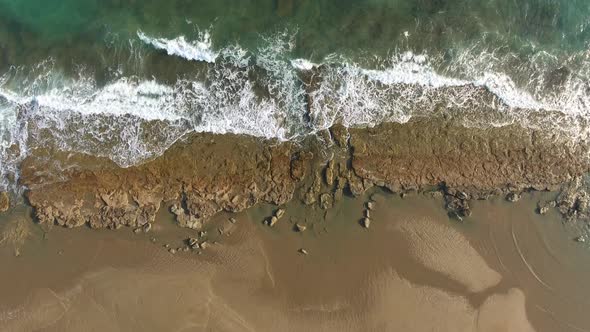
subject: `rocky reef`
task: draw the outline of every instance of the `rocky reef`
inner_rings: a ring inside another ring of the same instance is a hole
[[[138,166],[121,168],[104,158],[46,150],[34,151],[21,165],[21,183],[27,187],[26,197],[40,223],[54,223],[68,227],[86,225],[95,228],[144,227],[154,222],[158,210],[166,206],[174,213],[180,226],[198,229],[212,216],[222,211],[237,212],[262,202],[280,205],[294,199],[326,210],[345,195],[359,195],[373,186],[379,186],[398,193],[428,190],[442,193],[452,215],[461,218],[470,214],[469,200],[530,190],[555,190],[580,178],[590,169],[587,145],[569,143],[549,133],[523,128],[517,125],[483,129],[467,128],[445,117],[413,118],[409,123],[384,123],[372,128],[347,128],[337,125],[327,131],[298,142],[279,142],[237,135],[194,134],[175,144],[160,157]]]

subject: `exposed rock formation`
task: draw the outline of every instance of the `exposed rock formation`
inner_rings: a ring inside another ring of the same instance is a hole
[[[430,118],[413,120],[406,124],[386,123],[371,129],[351,129],[351,143],[353,150],[352,166],[357,175],[377,183],[381,182],[393,191],[398,191],[423,188],[427,186],[443,184],[448,188],[450,194],[462,191],[478,197],[491,193],[518,191],[530,188],[537,190],[554,190],[564,183],[588,171],[588,147],[584,144],[568,144],[548,133],[524,129],[516,125],[512,126],[485,129],[467,128],[442,119]]]
[[[174,212],[182,226],[198,228],[202,221],[223,210],[233,212],[242,210],[262,201],[277,204],[285,203],[292,198],[297,180],[291,176],[291,166],[295,151],[290,143],[276,145],[253,138],[230,135],[217,135],[203,134],[192,137],[189,141],[176,144],[162,156],[141,166],[124,169],[115,167],[106,161],[87,156],[61,156],[61,170],[54,169],[49,173],[61,173],[63,178],[57,182],[49,181],[43,176],[59,157],[59,153],[52,153],[53,159],[50,164],[40,155],[26,159],[22,167],[22,182],[30,188],[27,194],[29,202],[35,209],[39,222],[44,223],[48,222],[70,227],[79,226],[88,223],[92,228],[128,226],[137,227],[154,221],[155,216],[163,201],[175,202]],[[87,165],[103,164],[98,168]],[[299,169],[306,167],[298,164]]]
[[[386,187],[395,192],[436,188],[444,192],[448,208],[461,217],[470,215],[468,200],[494,194],[517,192],[527,189],[554,189],[590,170],[586,144],[568,145],[554,137],[516,126],[485,129],[465,128],[445,119],[432,117],[413,120],[405,124],[385,123],[373,128],[346,129],[341,126],[334,126],[330,131],[334,144],[326,144],[314,137],[299,143],[282,143],[235,135],[195,134],[186,141],[177,143],[162,156],[143,165],[122,169],[107,160],[95,157],[38,150],[21,165],[21,180],[28,188],[27,197],[41,223],[56,223],[70,228],[88,223],[93,228],[127,226],[138,227],[152,223],[163,202],[169,203],[181,226],[198,228],[210,217],[221,211],[238,212],[260,202],[283,204],[295,197],[311,205],[328,208],[344,194],[359,195],[374,185]]]

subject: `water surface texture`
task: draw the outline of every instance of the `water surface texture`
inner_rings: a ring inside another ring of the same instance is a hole
[[[369,0],[363,1],[319,0],[185,1],[85,0],[0,0],[0,170],[3,187],[11,187],[18,177],[16,165],[35,148],[50,148],[106,156],[122,166],[131,166],[159,155],[183,135],[193,132],[237,133],[282,140],[296,140],[340,122],[347,126],[371,126],[384,121],[404,122],[415,116],[424,116],[444,110],[458,114],[464,125],[483,127],[519,123],[524,126],[549,130],[576,143],[588,139],[590,56],[590,4],[581,0],[492,1],[442,0]]]

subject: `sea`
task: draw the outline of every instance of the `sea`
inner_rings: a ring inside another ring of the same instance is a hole
[[[575,144],[584,144],[590,135],[590,2],[584,0],[141,0],[0,0],[0,186],[5,190],[18,188],[18,164],[37,148],[90,154],[108,158],[124,168],[155,158],[181,138],[194,132],[234,133],[281,141],[302,139],[339,123],[349,127],[371,127],[383,122],[406,122],[415,117],[451,111],[464,126],[477,127],[503,126],[516,123],[524,127],[550,131]]]

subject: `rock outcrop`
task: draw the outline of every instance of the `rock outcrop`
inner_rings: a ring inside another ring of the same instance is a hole
[[[161,156],[140,166],[121,168],[103,158],[52,151],[36,151],[21,164],[21,182],[28,187],[27,197],[40,223],[56,223],[70,228],[87,224],[94,228],[140,227],[153,223],[157,212],[165,203],[177,217],[178,222],[182,227],[200,228],[206,220],[220,211],[237,212],[261,202],[282,205],[295,197],[307,204],[327,209],[344,194],[359,195],[373,186],[381,186],[396,192],[432,189],[443,191],[449,209],[460,218],[470,214],[468,200],[495,194],[506,194],[530,189],[551,190],[586,173],[590,168],[586,144],[567,144],[550,134],[515,126],[481,129],[463,127],[444,117],[415,118],[406,124],[384,123],[373,128],[347,129],[338,125],[331,128],[328,138],[334,140],[327,145],[324,138],[309,137],[306,141],[294,143],[270,141],[239,135],[194,134],[185,141],[178,142]]]
[[[467,128],[442,119],[432,118],[414,119],[407,124],[385,123],[370,129],[351,129],[352,167],[359,177],[381,184],[396,192],[443,184],[453,196],[460,192],[469,193],[472,199],[491,194],[529,189],[540,190],[556,190],[561,185],[588,171],[588,146],[584,144],[569,144],[550,133],[525,129],[517,125],[487,129]]]

